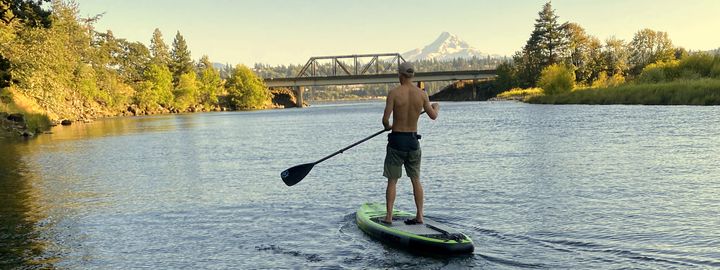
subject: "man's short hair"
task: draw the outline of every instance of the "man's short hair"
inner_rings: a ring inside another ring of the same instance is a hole
[[[403,76],[407,78],[413,78],[415,73],[414,67],[408,62],[404,62],[400,64],[398,68],[398,73]]]

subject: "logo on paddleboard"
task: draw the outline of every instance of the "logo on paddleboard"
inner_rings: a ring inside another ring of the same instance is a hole
[[[283,171],[281,174],[281,178],[283,178],[283,179],[289,176],[289,171],[287,170]]]

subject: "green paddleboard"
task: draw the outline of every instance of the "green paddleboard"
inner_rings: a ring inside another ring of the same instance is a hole
[[[424,219],[424,224],[418,224],[408,225],[403,222],[406,220],[412,219],[416,216],[411,213],[403,211],[393,210],[393,223],[389,225],[382,222],[386,214],[386,209],[385,204],[375,203],[364,203],[358,210],[356,214],[356,221],[360,229],[373,238],[393,246],[407,250],[411,252],[429,255],[451,255],[472,253],[474,249],[473,241],[466,235],[448,226],[426,217]]]

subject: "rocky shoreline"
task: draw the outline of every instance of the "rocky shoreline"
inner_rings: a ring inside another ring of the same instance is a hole
[[[498,93],[492,81],[480,81],[476,83],[472,81],[457,81],[443,88],[439,91],[428,98],[432,101],[485,101],[496,97]]]
[[[19,137],[28,138],[34,137],[40,134],[49,133],[49,129],[54,126],[61,125],[67,126],[77,122],[84,123],[89,123],[96,119],[114,117],[126,117],[165,114],[210,112],[233,111],[233,109],[225,106],[213,106],[207,107],[200,105],[193,106],[186,109],[170,108],[159,107],[155,109],[150,110],[139,108],[136,104],[132,104],[120,110],[111,110],[98,106],[93,107],[89,106],[80,106],[75,108],[77,117],[69,117],[64,119],[52,120],[46,125],[39,127],[32,127],[28,122],[28,113],[16,113],[0,112],[0,138],[15,138]],[[271,104],[261,109],[277,109],[298,107],[294,92],[288,89],[271,89],[272,99]],[[227,104],[225,101],[220,103]]]

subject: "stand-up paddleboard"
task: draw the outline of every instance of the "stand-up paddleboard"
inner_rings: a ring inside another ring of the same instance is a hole
[[[390,225],[383,223],[386,213],[386,209],[385,204],[373,203],[364,203],[358,210],[356,216],[356,220],[360,229],[370,236],[376,239],[391,245],[405,249],[412,252],[430,255],[448,255],[472,253],[474,249],[472,240],[466,235],[452,228],[432,220],[428,218],[424,218],[424,224],[417,224],[409,225],[405,224],[405,220],[413,219],[415,215],[408,212],[393,210],[393,223]]]

